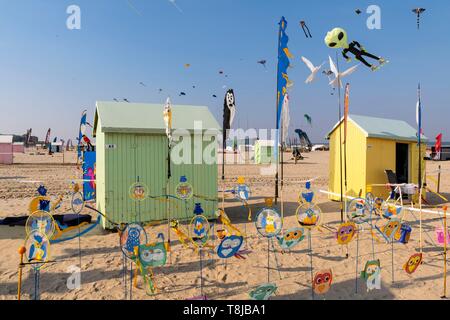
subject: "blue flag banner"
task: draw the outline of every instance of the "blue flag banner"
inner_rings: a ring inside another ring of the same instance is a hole
[[[85,201],[92,200],[96,198],[96,153],[95,151],[84,151],[83,172],[83,196]]]
[[[80,124],[78,140],[78,157],[81,161],[82,156],[81,153],[81,148],[83,139],[83,135],[85,135],[86,129],[87,114],[87,110],[84,110],[81,117]]]
[[[278,56],[277,79],[277,101],[276,136],[274,148],[274,155],[278,164],[278,153],[279,133],[281,117],[283,106],[284,99],[287,93],[287,88],[290,83],[287,72],[288,67],[290,66],[290,62],[289,58],[293,58],[292,54],[289,52],[288,45],[289,38],[286,33],[287,23],[283,15],[279,23],[279,35]]]

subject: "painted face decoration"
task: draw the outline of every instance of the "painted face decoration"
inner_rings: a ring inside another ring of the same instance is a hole
[[[381,271],[380,260],[369,260],[371,261],[367,261],[364,269],[361,273],[361,278],[366,281],[367,289],[368,292],[374,289],[381,289]]]
[[[278,235],[276,236],[277,240],[278,243],[283,250],[284,251],[290,250],[304,239],[304,233],[305,233],[303,228],[293,228],[288,230],[282,235]]]
[[[130,198],[136,201],[142,201],[146,199],[148,193],[148,189],[146,185],[142,183],[136,182],[138,183],[134,183],[130,188],[129,193]]]
[[[277,285],[270,283],[266,284],[264,284],[255,289],[251,291],[250,290],[249,296],[251,300],[267,300],[274,294],[277,289]]]
[[[217,254],[220,258],[225,259],[231,258],[232,257],[239,252],[244,240],[243,236],[232,235],[230,236],[224,237],[223,239],[217,248]]]
[[[270,238],[276,236],[281,232],[282,226],[282,221],[280,216],[277,211],[270,208],[264,208],[257,216],[256,223],[256,227],[258,231],[262,236]]]
[[[361,224],[368,221],[370,218],[370,209],[368,205],[366,205],[366,201],[365,199],[357,198],[358,199],[354,199],[348,204],[347,211],[347,215],[349,220],[357,224]]]
[[[181,176],[180,179],[180,181],[176,188],[176,195],[181,199],[185,200],[190,199],[193,195],[193,189],[192,185],[187,182],[187,180],[186,176]]]
[[[407,272],[405,273],[411,274],[415,272],[419,266],[419,265],[423,263],[422,257],[423,259],[422,253],[416,253],[409,258],[407,262],[403,267],[403,269]]]
[[[45,233],[42,233],[37,230],[33,230],[27,237],[25,241],[25,246],[27,254],[28,253],[26,257],[28,262],[33,263],[33,268],[38,271],[49,259],[49,251],[50,243]]]
[[[27,234],[31,234],[34,230],[44,234],[47,238],[51,239],[55,231],[55,223],[53,218],[51,214],[45,211],[37,211],[31,214],[28,218],[25,224],[25,227]]]
[[[147,235],[144,229],[139,224],[133,223],[128,225],[127,226],[120,237],[122,252],[130,259],[134,254],[134,248],[139,246],[143,243],[147,243]]]
[[[340,225],[337,232],[337,242],[342,245],[345,245],[351,242],[353,238],[356,233],[357,227],[355,223],[353,222],[347,222]]]
[[[162,266],[166,264],[167,253],[166,248],[163,242],[159,242],[157,243],[141,245],[139,247],[139,258],[140,262],[143,267],[153,267]]]
[[[332,281],[332,272],[330,268],[329,270],[325,270],[317,272],[314,277],[313,284],[313,289],[316,294],[325,294],[330,289]]]
[[[298,223],[303,227],[312,229],[320,224],[321,215],[321,211],[320,208],[316,205],[315,204],[305,203],[307,204],[301,205],[297,208],[296,214]]]
[[[401,221],[395,218],[393,218],[384,226],[382,231],[384,236],[385,236],[386,240],[391,241],[396,233],[399,229],[401,226]]]

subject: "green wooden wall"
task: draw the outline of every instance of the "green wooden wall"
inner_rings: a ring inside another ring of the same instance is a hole
[[[217,202],[194,197],[186,202],[174,199],[168,202],[164,198],[154,199],[149,199],[139,202],[132,200],[129,196],[129,187],[138,180],[147,185],[151,196],[160,196],[166,194],[165,190],[167,179],[167,139],[165,135],[118,133],[107,133],[97,135],[97,184],[98,188],[97,199],[97,207],[106,213],[107,218],[115,222],[147,222],[163,220],[167,219],[166,206],[170,212],[170,217],[185,220],[192,219],[194,202],[201,202],[206,217],[213,218],[217,207]],[[195,194],[209,198],[217,199],[217,164],[182,164],[176,165],[172,162],[171,168],[172,174],[168,189],[168,194],[175,195],[175,189],[181,175],[185,175],[193,186]],[[211,142],[205,141],[201,143],[202,150]],[[191,147],[192,152],[202,152]],[[109,224],[105,223],[104,228],[111,228]],[[106,148],[109,144],[113,148]]]

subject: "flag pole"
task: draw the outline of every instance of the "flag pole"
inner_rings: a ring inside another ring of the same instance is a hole
[[[338,54],[336,51],[336,66],[338,74],[337,77],[338,77],[337,81],[338,85],[338,102],[339,116],[338,120],[339,126],[339,143],[340,151],[339,150],[340,159],[340,204],[341,222],[343,222],[343,175],[342,177],[343,172],[342,167],[343,163],[342,152],[342,126],[341,119],[342,115],[341,108],[341,84],[339,66],[339,61]]]
[[[422,188],[421,163],[422,163],[421,158],[421,92],[420,83],[419,81],[418,88],[418,104],[419,102],[418,109],[418,156],[419,160],[418,165],[418,177],[419,187]]]
[[[276,96],[276,129],[278,132],[279,128],[278,110],[279,108],[279,99],[280,99],[278,91],[279,82],[278,78],[279,68],[279,60],[281,37],[281,23],[279,26],[278,38],[277,57],[278,55],[277,66],[277,70],[276,77],[277,75]],[[277,152],[277,158],[275,159],[276,163],[275,185],[275,204],[277,204],[278,194],[278,181],[279,157]],[[274,148],[278,148],[278,141],[275,141],[275,143]]]

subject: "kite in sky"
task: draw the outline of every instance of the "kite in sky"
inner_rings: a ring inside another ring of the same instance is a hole
[[[139,82],[139,84],[145,87],[146,87],[145,83],[141,82]]]
[[[355,13],[358,15],[360,15],[362,12],[359,8],[355,10]]]
[[[336,67],[336,66],[331,58],[332,57],[329,57],[330,69],[334,75],[335,77],[335,79],[331,81],[330,82],[329,84],[334,87],[336,87],[339,85],[343,88],[341,79],[351,74],[355,71],[358,66],[359,65],[356,65],[350,68],[343,72],[341,72],[339,73]]]
[[[325,63],[323,63],[319,66],[314,66],[311,61],[306,58],[302,56],[301,58],[302,60],[310,70],[311,72],[311,73],[304,83],[310,83],[314,81],[316,75],[319,71],[323,65]]]
[[[127,2],[130,7],[131,8],[140,16],[142,16],[142,13],[135,7],[131,1],[132,0],[127,0]]]
[[[312,38],[312,36],[307,25],[306,25],[305,21],[300,21],[300,25],[303,30],[305,34],[306,38]]]
[[[420,15],[427,9],[423,8],[416,8],[411,11],[416,14],[417,18],[417,29],[421,28],[420,27]]]
[[[189,68],[191,65],[188,63],[184,64],[185,69],[186,68]]]
[[[312,125],[312,119],[308,114],[304,114],[304,117],[309,125]]]
[[[213,94],[212,97],[217,98],[217,95]]]
[[[341,28],[335,28],[328,32],[324,40],[326,45],[331,48],[343,48],[342,54],[348,63],[352,60],[347,54],[348,52],[352,53],[355,57],[355,59],[361,62],[365,65],[370,68],[374,71],[387,62],[385,59],[376,56],[368,52],[361,46],[359,42],[353,40],[349,45],[347,39],[347,34],[345,30]],[[362,57],[364,56],[369,57],[378,61],[380,65],[376,66],[369,63]]]
[[[169,2],[173,4],[180,13],[183,13],[182,9],[178,6],[175,0],[169,0]]]
[[[179,96],[186,96],[186,93],[184,92],[180,92]]]
[[[160,93],[164,90],[160,88],[158,90],[159,92],[157,93]]]
[[[127,100],[129,99],[123,98],[123,102],[124,101],[128,103],[131,101]]]
[[[265,69],[266,67],[266,60],[260,60],[258,61],[257,62],[257,63],[262,65],[262,67],[263,65]]]

